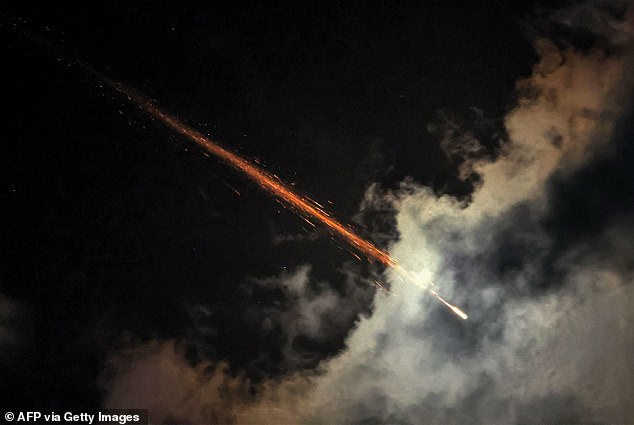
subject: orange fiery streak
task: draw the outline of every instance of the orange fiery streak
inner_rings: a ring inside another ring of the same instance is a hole
[[[259,168],[249,161],[224,148],[206,136],[181,122],[176,118],[166,113],[160,109],[148,99],[122,84],[102,76],[102,81],[122,93],[148,113],[166,125],[197,144],[207,152],[216,156],[243,173],[255,182],[262,188],[285,202],[303,215],[312,217],[320,221],[336,234],[368,257],[390,267],[394,267],[398,264],[389,254],[381,250],[329,215],[309,201],[297,193],[278,178]]]
[[[416,280],[405,270],[386,252],[378,248],[321,209],[318,203],[300,195],[277,177],[263,170],[248,160],[224,148],[206,136],[181,122],[176,118],[161,110],[149,99],[121,83],[92,71],[104,83],[124,95],[150,115],[182,135],[191,140],[207,152],[216,156],[234,168],[243,173],[264,189],[290,206],[312,225],[305,217],[311,217],[319,221],[328,227],[332,233],[337,235],[371,260],[375,260],[386,266],[396,269],[401,276],[425,290],[429,290],[429,285],[422,284]],[[467,315],[459,309],[445,301],[436,291],[432,289],[432,294],[461,318],[466,319]]]

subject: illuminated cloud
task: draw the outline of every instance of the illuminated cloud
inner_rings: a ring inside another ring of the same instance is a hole
[[[189,421],[253,423],[397,423],[625,422],[634,416],[631,357],[634,345],[630,324],[634,318],[634,252],[626,239],[634,229],[631,219],[610,222],[602,231],[557,250],[543,221],[552,211],[553,186],[574,178],[575,172],[598,158],[608,158],[614,146],[614,130],[627,107],[626,98],[631,89],[630,27],[622,21],[597,27],[587,13],[567,13],[566,25],[575,28],[581,25],[607,40],[614,40],[609,52],[597,49],[583,52],[542,38],[534,43],[539,57],[531,76],[518,82],[518,103],[503,119],[508,139],[503,141],[495,159],[470,154],[479,150],[475,139],[445,140],[452,153],[463,153],[468,169],[482,177],[469,201],[436,195],[432,190],[407,179],[398,190],[384,190],[374,184],[367,193],[362,208],[390,205],[395,211],[399,239],[390,246],[390,254],[423,281],[433,280],[450,299],[467,310],[471,319],[464,323],[445,313],[435,301],[388,270],[385,277],[396,297],[377,291],[371,317],[362,317],[346,339],[344,351],[311,370],[300,370],[284,378],[252,385],[244,376],[229,374],[222,363],[190,365],[173,342],[152,343],[115,354],[103,382],[107,395],[103,406],[152,408],[157,422],[168,418]],[[324,339],[331,314],[340,314],[346,302],[331,291],[316,292],[308,287],[310,267],[305,267],[260,283],[280,287],[296,301],[270,315],[291,340],[298,335]],[[287,358],[293,358],[291,344],[285,348]]]

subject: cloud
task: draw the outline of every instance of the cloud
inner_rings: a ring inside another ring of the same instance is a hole
[[[473,168],[487,182],[475,195],[478,199],[469,210],[472,215],[495,215],[520,202],[529,200],[535,202],[543,195],[546,182],[555,174],[569,174],[587,162],[589,158],[601,153],[607,148],[614,125],[624,108],[625,99],[623,95],[631,89],[626,63],[619,57],[607,56],[598,51],[582,54],[569,49],[559,50],[550,40],[537,40],[536,48],[541,61],[535,66],[531,77],[517,82],[520,95],[518,106],[505,117],[505,125],[510,142],[502,147],[502,157],[497,162],[481,162]]]
[[[452,323],[448,314],[438,321],[437,306],[424,300],[414,305],[386,299],[378,304],[371,318],[361,322],[348,341],[348,351],[328,363],[328,372],[319,379],[313,400],[323,400],[314,419],[324,422],[360,422],[369,417],[379,422],[427,423],[448,422],[455,423],[476,422],[489,423],[587,421],[624,422],[634,414],[627,400],[631,399],[632,364],[628,354],[634,346],[628,324],[632,319],[633,294],[632,275],[617,274],[610,263],[597,264],[585,254],[572,257],[560,266],[568,270],[563,288],[530,297],[510,297],[504,293],[503,284],[480,288],[480,293],[468,291],[472,322],[465,325]]]
[[[10,319],[14,316],[15,310],[15,306],[9,301],[0,294],[0,347],[12,341],[14,337],[10,330]]]
[[[102,385],[110,389],[103,403],[106,407],[117,408],[139,408],[150,409],[150,423],[181,423],[185,422],[204,423],[228,423],[232,420],[233,400],[248,399],[248,382],[240,377],[231,377],[227,372],[228,366],[222,363],[211,365],[206,363],[193,367],[184,360],[184,353],[172,340],[163,343],[152,342],[118,352],[109,359],[109,373],[102,378]]]
[[[320,237],[320,233],[314,232],[313,233],[303,234],[299,233],[291,234],[275,234],[272,239],[272,245],[279,245],[284,243],[295,242],[312,242],[316,240]]]
[[[255,285],[268,290],[280,290],[283,296],[283,306],[253,306],[246,311],[247,321],[258,324],[264,334],[276,331],[282,335],[281,349],[283,368],[288,371],[315,365],[323,353],[319,346],[344,337],[362,308],[371,301],[367,283],[363,287],[357,282],[360,278],[355,276],[351,270],[342,270],[346,276],[344,284],[340,291],[336,291],[324,282],[318,282],[311,278],[311,265],[301,265],[291,272],[284,272],[275,277],[256,280]]]
[[[19,362],[23,355],[25,350],[33,342],[35,334],[34,317],[30,312],[29,305],[0,293],[0,360],[3,364],[15,366]],[[0,375],[7,379],[11,376],[15,368],[7,367]]]
[[[634,251],[627,236],[633,233],[634,221],[627,217],[611,221],[602,231],[554,250],[555,239],[543,225],[545,214],[552,214],[552,188],[563,181],[574,182],[576,172],[599,158],[612,156],[614,130],[627,106],[627,95],[631,93],[630,26],[603,10],[608,3],[600,3],[595,16],[604,18],[602,26],[583,24],[585,18],[569,13],[565,24],[575,28],[582,24],[602,37],[613,49],[580,51],[542,38],[534,44],[539,57],[531,76],[518,82],[518,103],[503,119],[506,135],[495,155],[480,155],[477,140],[458,132],[444,134],[446,151],[469,162],[468,170],[481,176],[470,200],[437,195],[430,189],[406,179],[397,190],[383,190],[376,184],[367,192],[361,212],[376,208],[393,211],[399,237],[389,247],[397,262],[423,281],[433,281],[450,300],[466,309],[471,319],[463,322],[425,294],[387,270],[385,276],[396,297],[376,292],[371,317],[361,317],[346,339],[344,350],[311,369],[302,368],[304,356],[293,343],[301,336],[318,341],[332,337],[331,328],[354,320],[358,310],[346,313],[346,304],[363,298],[353,294],[342,295],[311,279],[309,265],[257,283],[282,290],[289,302],[279,308],[252,313],[264,326],[279,327],[285,336],[283,349],[291,367],[288,375],[253,384],[243,375],[230,374],[224,362],[189,364],[175,342],[152,343],[114,354],[104,382],[106,407],[150,407],[158,423],[164,419],[226,423],[404,423],[625,422],[634,417],[632,388],[634,339],[629,325],[634,318]]]

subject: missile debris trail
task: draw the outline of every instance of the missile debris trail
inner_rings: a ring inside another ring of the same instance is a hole
[[[315,227],[310,218],[317,220],[326,226],[332,234],[337,236],[366,257],[370,261],[376,261],[394,270],[398,277],[430,293],[453,312],[466,321],[468,317],[464,312],[441,297],[432,284],[421,282],[401,266],[386,252],[376,247],[369,241],[360,236],[350,227],[333,218],[325,211],[323,206],[309,197],[301,195],[295,191],[292,184],[287,184],[275,175],[259,167],[260,161],[256,159],[252,162],[224,148],[208,137],[192,128],[158,107],[151,99],[132,88],[97,71],[75,56],[67,54],[60,46],[44,38],[36,36],[23,26],[19,20],[11,20],[12,28],[42,47],[57,60],[79,69],[115,91],[120,93],[146,113],[195,143],[207,154],[213,155],[244,174],[279,201],[287,206],[309,224]],[[383,286],[378,283],[377,288],[386,293],[393,294]],[[230,186],[236,194],[240,195],[239,191]],[[357,255],[352,253],[358,259],[362,259]]]
[[[370,261],[376,261],[383,265],[392,268],[404,279],[429,292],[453,312],[463,319],[467,320],[467,315],[458,308],[449,303],[429,284],[422,283],[413,278],[411,274],[400,266],[388,253],[378,248],[364,238],[360,236],[350,227],[343,224],[328,214],[319,203],[298,193],[289,185],[276,176],[259,167],[254,163],[224,148],[203,134],[195,130],[161,109],[150,99],[122,83],[109,78],[97,72],[86,66],[81,66],[104,84],[124,95],[133,103],[162,123],[195,143],[206,152],[217,157],[235,169],[243,173],[263,189],[287,205],[292,210],[311,225],[315,226],[311,219],[322,223],[335,235],[350,245]]]

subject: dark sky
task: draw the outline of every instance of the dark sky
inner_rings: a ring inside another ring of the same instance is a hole
[[[9,325],[19,341],[10,348],[0,347],[0,405],[47,409],[99,407],[103,394],[98,382],[111,352],[133,342],[191,338],[196,320],[207,320],[218,332],[186,344],[189,361],[226,359],[235,370],[244,370],[255,381],[289,372],[280,352],[280,334],[261,335],[245,315],[254,304],[276,305],[284,300],[278,291],[253,288],[252,282],[310,262],[315,277],[342,291],[345,267],[353,267],[361,276],[378,272],[375,266],[360,264],[322,232],[307,241],[274,243],[276,236],[309,234],[304,223],[247,180],[161,125],[66,61],[71,56],[151,97],[158,104],[228,148],[261,161],[270,170],[329,207],[343,221],[352,222],[367,187],[376,182],[392,188],[408,176],[436,191],[467,199],[474,182],[457,179],[458,162],[448,159],[440,147],[440,135],[428,129],[447,117],[484,134],[480,142],[495,157],[502,118],[516,101],[516,79],[530,75],[536,56],[532,47],[536,31],[552,31],[538,23],[554,7],[532,2],[423,2],[415,7],[384,2],[193,2],[127,1],[68,3],[26,1],[2,5],[1,52],[3,146],[0,194],[3,206],[0,293],[19,308],[20,314]],[[556,208],[543,222],[565,248],[583,231],[596,231],[615,214],[630,214],[632,148],[622,147],[617,164],[608,159],[580,173],[579,179],[556,186]],[[314,362],[340,351],[354,315],[328,341],[300,341],[315,355]],[[362,234],[371,235],[379,228],[394,234],[390,211],[355,224]],[[359,284],[367,302],[352,307],[356,313],[370,313],[373,289]],[[191,310],[200,304],[212,313],[200,319]],[[631,130],[622,124],[618,129],[622,139],[631,139]]]

